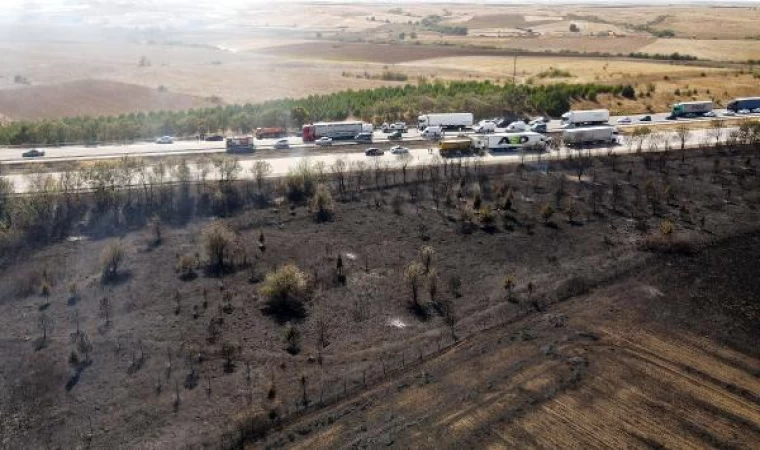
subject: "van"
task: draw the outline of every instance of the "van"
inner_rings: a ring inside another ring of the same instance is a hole
[[[441,126],[428,126],[421,132],[421,136],[426,139],[436,139],[440,138],[443,134],[443,130]]]

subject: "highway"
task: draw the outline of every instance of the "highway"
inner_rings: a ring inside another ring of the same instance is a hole
[[[21,154],[29,148],[0,148],[0,163],[9,165],[34,162],[72,161],[89,159],[116,158],[126,156],[162,156],[213,153],[224,152],[224,142],[208,142],[196,140],[186,140],[176,141],[172,144],[159,144],[152,142],[143,142],[124,145],[113,145],[91,146],[78,145],[58,147],[50,147],[44,148],[46,156],[38,158],[23,158]],[[617,123],[621,116],[611,117],[609,124],[623,129],[642,125],[653,126],[685,122],[710,122],[711,118],[685,119],[680,119],[676,122],[666,120],[667,113],[651,114],[652,122],[637,122],[643,115],[635,115],[629,116],[634,122],[628,126]],[[288,140],[292,149],[282,151],[283,157],[288,157],[303,150],[316,148],[313,143],[304,144],[300,137],[290,136]],[[410,129],[403,137],[406,146],[420,144],[421,138],[417,129]],[[256,148],[272,150],[277,139],[256,140]],[[386,134],[380,131],[374,131],[374,143],[388,143]],[[552,120],[547,127],[550,132],[560,130],[560,120]],[[340,145],[350,145],[363,149],[370,144],[358,144],[351,141],[340,142]],[[750,114],[739,118],[760,118],[760,114]],[[725,110],[716,110],[717,114],[722,118],[735,118],[723,116]],[[325,149],[319,152],[324,153]]]
[[[408,157],[394,155],[386,151],[384,155],[375,157],[367,156],[361,151],[363,147],[354,152],[337,153],[329,152],[304,156],[302,151],[295,155],[266,158],[255,155],[239,159],[242,169],[237,178],[252,178],[251,169],[256,162],[263,160],[269,163],[272,169],[269,177],[280,177],[286,175],[289,171],[305,161],[312,165],[320,163],[325,165],[327,171],[339,158],[349,164],[349,169],[355,169],[357,164],[363,163],[365,168],[371,170],[378,165],[384,168],[400,168],[406,158],[408,167],[435,164],[440,164],[443,160],[436,149],[431,147],[427,141],[422,141],[427,145],[411,145]],[[464,157],[454,159],[470,162],[476,161],[487,165],[492,164],[515,163],[524,158],[518,151],[498,153],[487,153],[483,156]],[[589,151],[592,156],[606,155],[610,153],[623,154],[636,150],[638,143],[633,143],[623,136],[618,145],[610,147],[596,147]],[[559,151],[536,153],[527,153],[524,157],[526,162],[551,159],[556,160],[566,158],[572,154],[577,154],[577,150],[561,149]],[[16,192],[27,192],[35,175],[12,173],[4,176],[5,179],[12,181]],[[695,147],[714,138],[710,136],[709,130],[693,130],[687,142],[687,147]],[[199,181],[201,172],[196,164],[192,162],[189,165],[193,179]],[[216,180],[218,176],[212,168],[205,180]],[[723,140],[736,128],[725,128],[723,132]],[[643,151],[650,151],[650,142],[645,140],[642,144]],[[679,149],[680,143],[671,140],[670,148],[674,150]],[[140,180],[135,175],[131,184],[139,184]],[[165,176],[164,181],[174,181],[173,176]],[[60,176],[60,172],[49,172],[49,174],[56,177]],[[660,143],[659,149],[662,150],[664,144]]]

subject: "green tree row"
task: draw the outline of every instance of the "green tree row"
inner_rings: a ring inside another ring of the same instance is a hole
[[[493,117],[508,113],[525,114],[538,113],[556,117],[567,111],[574,99],[596,100],[596,96],[602,93],[631,96],[632,86],[593,84],[556,84],[544,86],[497,84],[487,81],[454,81],[445,83],[438,82],[354,91],[350,90],[324,95],[314,95],[299,99],[282,99],[255,104],[233,105],[183,111],[167,111],[95,117],[87,116],[49,120],[12,122],[0,128],[0,145],[51,144],[82,142],[134,141],[163,135],[186,136],[224,132],[249,133],[258,126],[298,127],[311,121],[342,120],[352,117],[375,123],[398,120],[416,121],[416,114],[423,112],[443,112],[464,111],[471,112],[477,117]]]

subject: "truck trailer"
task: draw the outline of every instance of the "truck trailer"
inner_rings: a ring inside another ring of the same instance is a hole
[[[438,142],[439,153],[441,157],[464,156],[468,156],[479,150],[474,145],[473,139],[469,138],[458,138],[456,139],[452,139],[442,140]]]
[[[548,138],[542,134],[526,131],[527,132],[505,133],[498,133],[487,135],[473,137],[474,147],[486,151],[534,150],[544,150],[548,142]]]
[[[270,127],[266,128],[257,128],[255,133],[256,139],[279,138],[285,137],[287,134],[287,130],[283,128],[277,127]]]
[[[344,121],[342,122],[321,122],[305,125],[302,127],[302,137],[304,142],[311,142],[325,136],[334,140],[347,139],[354,139],[354,137],[363,132],[373,132],[373,125],[358,121]]]
[[[609,110],[605,109],[599,109],[595,110],[587,110],[569,111],[561,116],[563,128],[574,128],[584,126],[588,126],[608,124],[610,117]]]
[[[459,130],[472,127],[474,122],[474,117],[472,113],[436,113],[432,114],[426,114],[418,116],[418,129],[423,130],[430,126],[439,126],[443,129],[454,129]]]
[[[735,113],[744,110],[752,111],[760,108],[760,97],[746,97],[744,98],[737,98],[729,102],[727,106],[727,110],[733,111]]]
[[[562,134],[563,139],[566,145],[571,146],[580,146],[592,144],[613,144],[617,143],[618,134],[616,128],[609,126],[602,126],[600,127],[595,127],[568,129],[564,130]]]
[[[253,136],[238,136],[236,137],[231,137],[226,139],[226,151],[229,153],[252,153],[255,149],[254,140]]]
[[[672,105],[672,117],[702,116],[713,110],[713,101],[694,101],[692,102],[680,102]]]

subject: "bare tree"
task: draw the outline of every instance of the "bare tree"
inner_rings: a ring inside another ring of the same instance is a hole
[[[404,272],[404,278],[410,288],[412,296],[412,301],[414,305],[419,307],[419,290],[423,282],[426,271],[424,266],[416,261],[407,266]]]
[[[715,119],[710,122],[710,128],[708,133],[711,138],[715,139],[715,147],[719,146],[721,138],[722,138],[725,127],[726,126],[724,121],[719,119]]]
[[[42,349],[47,345],[48,333],[52,330],[53,326],[53,320],[43,311],[39,316],[38,321],[38,325],[43,334],[37,344],[37,349]]]
[[[266,161],[262,160],[257,160],[251,169],[252,173],[257,185],[257,190],[260,196],[262,195],[263,191],[263,187],[264,179],[272,173],[272,167],[270,163]]]
[[[347,164],[345,160],[340,158],[335,161],[331,167],[332,173],[338,178],[339,192],[344,193],[346,189],[346,180]]]

